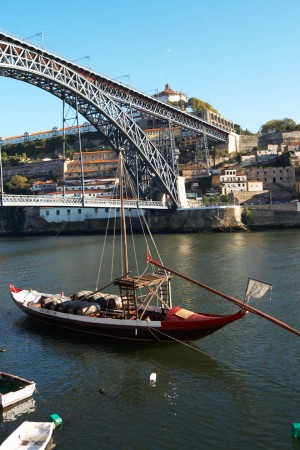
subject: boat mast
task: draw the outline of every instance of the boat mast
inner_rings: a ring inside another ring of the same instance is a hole
[[[124,202],[123,185],[124,177],[123,156],[123,149],[121,148],[119,149],[120,153],[119,155],[120,167],[120,192],[121,214],[121,229],[123,240],[123,247],[124,269],[124,274],[127,275],[129,271],[128,262],[127,238],[126,229],[125,213],[124,208]]]

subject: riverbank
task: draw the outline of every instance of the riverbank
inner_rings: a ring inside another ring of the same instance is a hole
[[[297,203],[282,203],[284,204],[236,206],[220,207],[213,206],[194,208],[185,208],[174,210],[148,210],[144,213],[149,227],[153,233],[184,233],[253,231],[266,229],[289,228],[300,228],[300,211]],[[107,226],[107,219],[88,219],[81,221],[48,221],[41,217],[37,206],[24,208],[16,207],[2,207],[0,211],[0,236],[8,236],[53,235],[57,234],[68,235],[101,234],[105,233]],[[139,219],[132,217],[131,222],[132,228],[137,232],[142,232]],[[108,232],[112,232],[114,224],[112,219]],[[116,229],[120,231],[120,224],[117,218]]]
[[[145,210],[145,217],[149,227],[153,233],[191,233],[208,231],[217,232],[225,232],[240,231],[246,229],[241,219],[241,210],[240,206],[221,207],[209,206],[211,207],[193,208],[186,208],[174,210]],[[83,234],[90,234],[105,233],[107,226],[107,219],[88,219],[81,221],[48,221],[40,216],[38,207],[17,208],[15,207],[6,207],[0,209],[0,236],[13,235],[51,235],[59,233],[64,235]],[[138,232],[142,232],[142,230],[139,219],[133,217],[131,220],[131,225],[134,230]],[[120,223],[118,219],[116,221],[116,229],[120,231]],[[114,221],[112,220],[108,231],[112,231],[114,226]]]
[[[254,231],[267,229],[290,228],[300,228],[300,214],[298,202],[286,202],[286,203],[259,205],[250,205],[244,208],[244,216],[247,215],[246,223],[250,230]]]

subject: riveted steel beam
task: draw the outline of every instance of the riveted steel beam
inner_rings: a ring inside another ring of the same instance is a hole
[[[134,111],[142,111],[199,133],[219,142],[226,142],[228,132],[212,125],[192,115],[165,104],[76,64],[33,45],[0,31],[0,76],[14,78],[36,86],[62,99],[75,109],[77,99],[78,112],[97,129],[111,146],[117,150],[122,146],[125,150],[125,159],[132,175],[140,184],[141,191],[145,198],[150,198],[156,189],[168,193],[174,204],[178,206],[177,177],[177,171],[173,164],[169,163],[161,152],[150,140],[134,119]]]

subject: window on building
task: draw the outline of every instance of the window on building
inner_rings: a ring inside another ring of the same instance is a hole
[[[60,210],[56,210],[56,215],[60,215]]]
[[[49,210],[46,210],[46,216],[49,216]]]
[[[78,209],[78,214],[81,214],[82,212],[82,210],[80,209]]]
[[[70,209],[67,210],[67,215],[70,215]]]

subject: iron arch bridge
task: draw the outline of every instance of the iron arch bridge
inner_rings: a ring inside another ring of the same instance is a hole
[[[130,174],[138,186],[140,194],[146,199],[155,199],[155,192],[167,192],[175,206],[179,204],[177,183],[178,173],[175,148],[170,137],[168,146],[155,146],[140,127],[134,118],[137,112],[152,116],[162,121],[170,131],[174,125],[190,130],[215,142],[225,143],[228,138],[228,131],[213,125],[195,116],[164,103],[75,63],[67,60],[33,44],[4,32],[0,32],[0,76],[8,77],[23,81],[40,88],[63,100],[67,104],[78,111],[83,117],[97,129],[108,144],[117,151],[123,147],[126,164]]]

